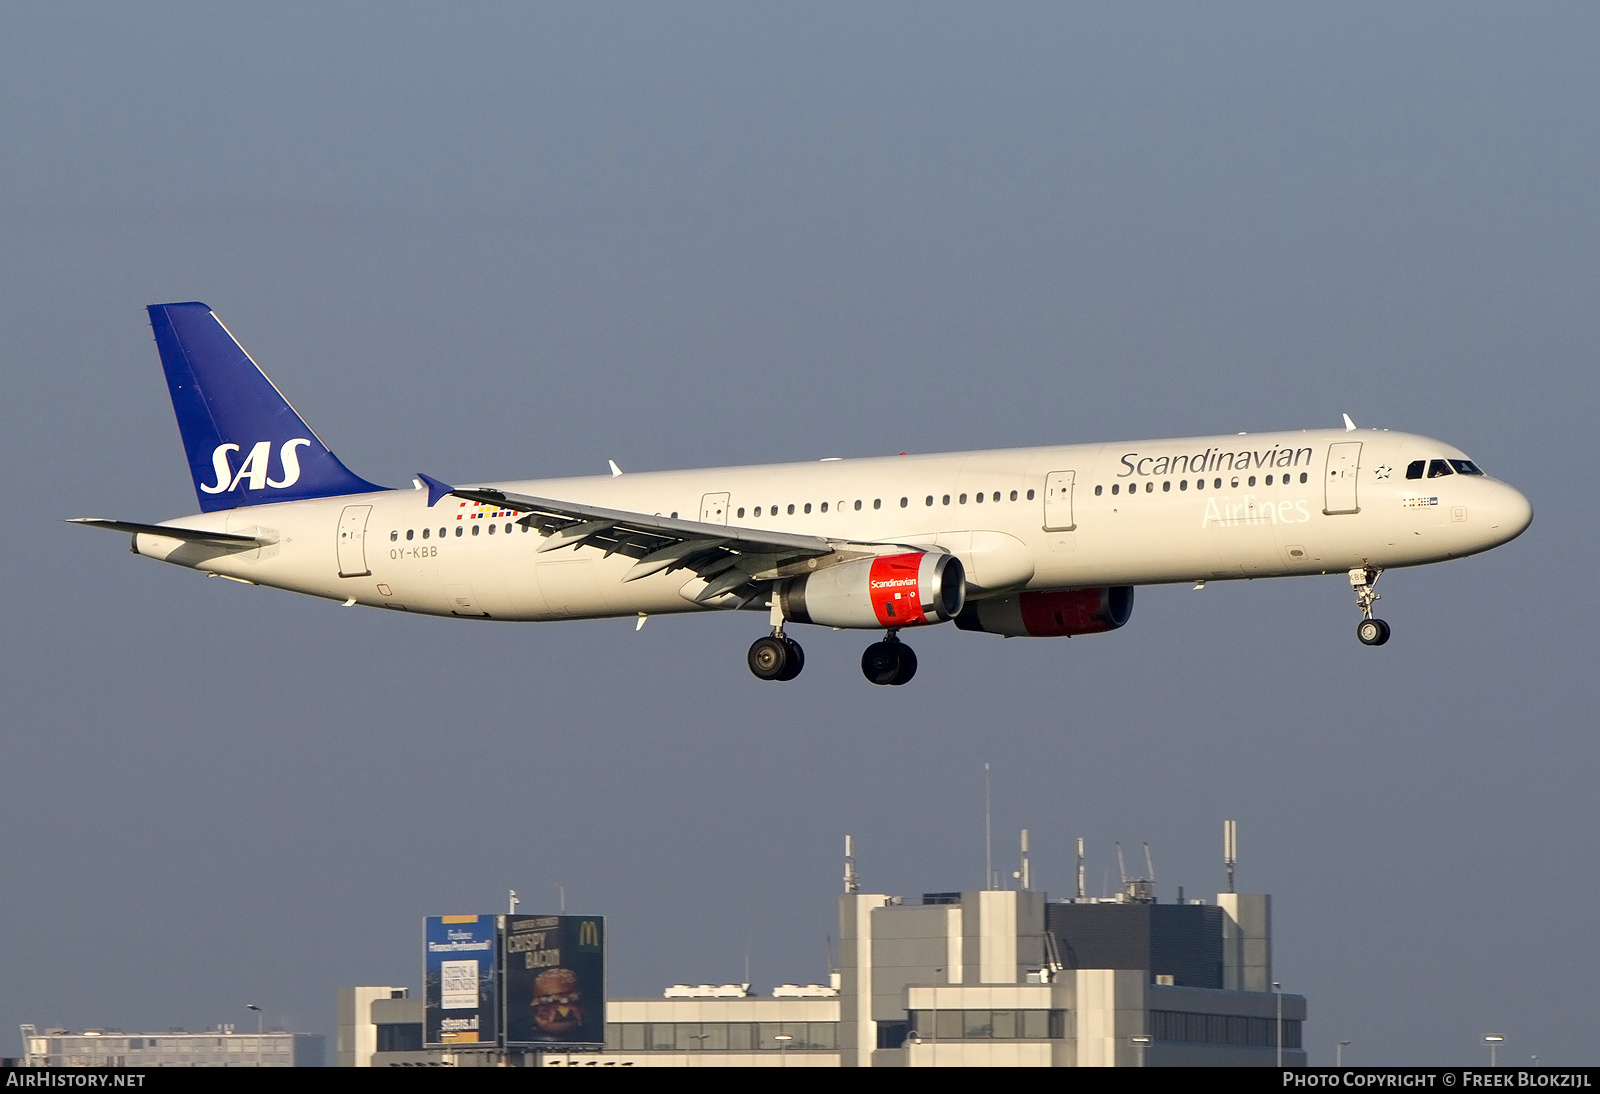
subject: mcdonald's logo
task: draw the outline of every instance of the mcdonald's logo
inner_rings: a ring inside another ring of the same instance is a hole
[[[583,920],[580,925],[578,935],[578,945],[583,946],[591,946],[598,947],[600,943],[600,931],[597,923],[592,920]]]

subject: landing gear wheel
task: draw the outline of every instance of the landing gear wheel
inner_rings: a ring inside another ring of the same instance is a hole
[[[918,664],[917,658],[913,650],[908,646],[896,642],[898,657],[898,667],[894,678],[889,682],[893,685],[898,686],[908,683],[914,676],[917,670]]]
[[[780,680],[792,678],[783,674],[791,668],[791,662],[798,660],[803,662],[803,658],[795,658],[791,653],[791,644],[785,637],[770,634],[756,640],[748,651],[747,662],[751,672],[760,680]],[[794,674],[798,674],[799,668],[793,667]]]
[[[896,648],[898,643],[880,641],[867,647],[862,656],[861,663],[862,673],[869,682],[878,685],[890,685],[894,682],[900,668],[900,659]]]
[[[870,645],[863,654],[861,664],[863,674],[869,682],[879,685],[902,685],[910,681],[917,671],[917,659],[914,652],[896,638],[890,638]]]
[[[789,659],[787,664],[784,668],[774,679],[781,681],[789,681],[800,675],[805,663],[805,658],[802,647],[794,639],[784,636],[783,640],[788,647]]]
[[[1372,618],[1362,620],[1358,626],[1357,633],[1358,639],[1362,644],[1370,646],[1381,646],[1387,642],[1391,633],[1389,625],[1383,620]]]

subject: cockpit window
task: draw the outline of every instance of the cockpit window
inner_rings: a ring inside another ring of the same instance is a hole
[[[1441,477],[1452,475],[1454,473],[1450,465],[1450,461],[1443,459],[1435,459],[1430,461],[1427,477],[1431,479]]]
[[[1467,475],[1481,475],[1485,474],[1470,460],[1459,460],[1453,459],[1448,461],[1453,468],[1458,474]]]
[[[1405,477],[1408,479],[1419,479],[1423,478],[1425,468],[1427,460],[1417,460],[1409,463],[1407,467]]]

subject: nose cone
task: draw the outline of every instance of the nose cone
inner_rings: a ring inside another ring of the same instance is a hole
[[[1497,489],[1490,507],[1490,526],[1497,543],[1505,543],[1517,537],[1530,526],[1533,516],[1531,504],[1521,492],[1504,483],[1496,483]]]

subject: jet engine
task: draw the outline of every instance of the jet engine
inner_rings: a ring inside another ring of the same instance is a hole
[[[965,602],[966,586],[963,565],[954,555],[923,552],[913,552],[845,562],[780,584],[780,603],[786,620],[842,628],[894,628],[942,622],[959,616]]]
[[[1012,636],[1053,637],[1091,634],[1117,629],[1127,623],[1132,611],[1134,589],[1130,585],[1081,589],[1062,592],[1024,592],[967,604],[954,621],[959,629]]]

